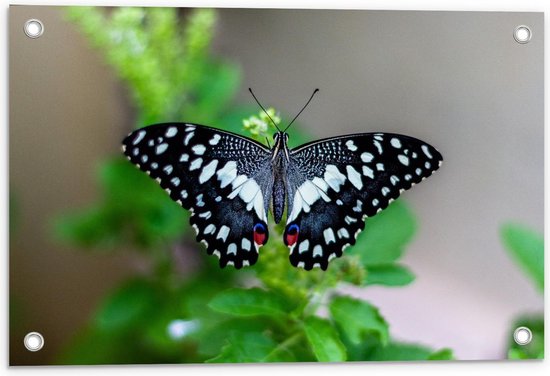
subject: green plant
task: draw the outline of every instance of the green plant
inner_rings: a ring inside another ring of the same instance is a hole
[[[182,276],[175,266],[173,253],[184,244],[195,244],[188,230],[188,214],[169,199],[157,184],[120,157],[112,157],[101,163],[98,181],[102,189],[101,200],[89,208],[59,217],[54,231],[60,239],[77,247],[92,250],[130,248],[138,251],[151,265],[150,270],[125,282],[103,300],[86,327],[76,336],[58,361],[71,364],[126,363],[317,361],[374,360],[439,360],[452,358],[451,350],[434,351],[419,345],[398,343],[391,338],[389,325],[375,306],[364,300],[348,296],[340,289],[346,285],[365,287],[371,285],[404,286],[414,281],[414,274],[398,262],[416,229],[416,221],[407,206],[400,199],[368,222],[366,229],[343,258],[333,261],[328,271],[315,270],[309,272],[290,266],[287,248],[282,242],[283,225],[272,226],[270,242],[263,247],[257,264],[245,270],[219,269],[216,258],[204,257],[205,251],[197,250],[201,263],[190,275]],[[240,74],[236,65],[212,56],[208,49],[215,25],[216,13],[210,9],[183,10],[179,12],[170,8],[120,8],[104,11],[94,8],[67,8],[68,16],[104,55],[128,89],[138,114],[136,126],[165,121],[192,121],[221,127],[262,141],[274,131],[265,113],[250,116],[252,111],[231,102],[238,87]],[[289,139],[296,144],[305,140],[298,125],[294,125]],[[272,118],[279,123],[282,117],[273,109],[268,109]]]
[[[532,281],[540,293],[544,294],[544,240],[541,235],[524,226],[511,223],[507,223],[501,227],[500,234],[506,249],[511,257]],[[544,359],[544,318],[543,314],[526,314],[516,319],[513,324],[509,336],[510,340],[507,354],[509,359]],[[526,345],[519,345],[513,339],[513,332],[516,328],[524,326],[530,329],[532,333],[532,341]]]

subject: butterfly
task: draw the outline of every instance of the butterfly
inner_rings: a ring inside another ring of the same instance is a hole
[[[331,259],[342,256],[344,249],[353,244],[365,225],[365,220],[384,209],[403,192],[428,177],[441,166],[443,158],[433,146],[412,137],[390,133],[361,133],[320,139],[289,150],[287,129],[275,132],[273,146],[268,147],[252,139],[219,129],[192,123],[163,123],[148,126],[134,131],[123,140],[123,152],[130,161],[157,181],[173,200],[191,212],[190,222],[196,233],[196,240],[205,244],[209,255],[217,255],[221,267],[231,265],[238,269],[257,263],[260,247],[266,244],[269,238],[268,213],[270,209],[275,223],[280,223],[286,208],[287,212],[283,241],[289,248],[291,265],[310,270],[317,267],[326,270]]]

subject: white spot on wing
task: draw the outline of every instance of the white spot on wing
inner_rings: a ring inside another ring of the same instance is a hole
[[[363,187],[363,183],[361,178],[361,174],[350,165],[347,165],[346,168],[348,180],[360,191]]]
[[[292,221],[297,218],[298,215],[303,208],[304,203],[300,194],[295,194],[294,196],[292,208],[287,220],[287,223]]]
[[[204,145],[200,144],[198,144],[192,147],[193,152],[197,155],[203,155],[206,149]]]
[[[173,166],[171,165],[166,165],[163,169],[163,170],[167,175],[171,174],[173,170]]]
[[[177,177],[175,177],[171,179],[172,184],[176,187],[179,186],[180,182],[180,179]]]
[[[357,219],[346,215],[346,217],[344,219],[347,224],[351,224],[357,222]]]
[[[400,140],[396,138],[392,138],[390,141],[391,145],[395,148],[401,148],[401,144]]]
[[[422,145],[421,148],[424,153],[428,158],[432,159],[433,157],[429,151],[428,146],[426,145]]]
[[[241,247],[245,250],[250,251],[251,247],[251,243],[248,239],[244,238],[243,238],[241,243]]]
[[[348,140],[346,143],[346,147],[351,151],[355,151],[357,150],[357,146],[354,144],[353,140]]]
[[[381,190],[382,194],[385,196],[386,196],[390,193],[390,189],[386,187],[383,187]]]
[[[381,153],[382,155],[383,150],[381,145],[379,141],[375,140],[374,139],[373,143],[377,149],[380,155]]]
[[[232,254],[236,255],[237,253],[237,247],[235,243],[231,243],[228,247],[227,252],[227,254]]]
[[[176,135],[178,131],[176,127],[169,127],[164,135],[168,138],[172,137]]]
[[[404,165],[407,166],[409,165],[409,158],[407,156],[400,154],[398,156],[399,161]]]
[[[306,239],[304,241],[300,243],[298,251],[301,253],[306,252],[309,248],[309,241],[310,240]]]
[[[155,152],[158,156],[159,155],[163,153],[167,150],[168,146],[168,144],[167,143],[163,143],[161,144],[160,144],[156,147]]]
[[[211,224],[210,224],[205,228],[204,233],[205,234],[209,234],[214,233],[215,229],[216,229],[215,225]]]
[[[203,161],[202,158],[196,158],[191,164],[189,170],[192,171],[197,169],[201,167]]]
[[[142,130],[138,132],[132,143],[134,145],[138,144],[144,137],[146,132],[144,131],[146,130]]]
[[[342,229],[338,230],[337,234],[340,239],[345,238],[349,238],[349,234],[346,228],[340,228]]]
[[[217,176],[220,183],[221,188],[223,188],[230,184],[236,177],[237,175],[237,166],[236,162],[232,161],[230,161],[226,163],[224,167],[217,171]]]
[[[361,154],[361,158],[363,162],[367,163],[371,162],[374,158],[374,157],[371,153],[365,152]]]
[[[307,180],[298,188],[298,193],[302,195],[302,199],[310,206],[319,199],[320,195],[318,189],[311,181]]]
[[[366,166],[362,166],[363,174],[364,175],[372,179],[374,179],[374,171],[370,168]]]
[[[328,228],[323,231],[324,238],[327,245],[331,243],[331,242],[335,242],[335,237],[332,228]]]
[[[189,159],[189,155],[185,153],[183,153],[180,157],[179,161],[182,162],[187,162]]]
[[[315,177],[312,179],[313,185],[314,183],[317,187],[325,192],[327,192],[328,188],[328,184],[322,178],[318,177]]]
[[[250,203],[255,197],[259,189],[258,185],[254,179],[248,179],[242,186],[239,195],[246,203]],[[245,175],[240,175],[243,176]]]
[[[194,135],[194,132],[189,132],[186,136],[184,140],[184,144],[186,147],[189,143],[189,142]],[[187,128],[186,129],[187,131]]]
[[[199,214],[199,217],[206,219],[209,219],[211,216],[211,212],[209,211],[202,213]]]
[[[212,145],[217,145],[221,138],[222,137],[218,134],[216,134],[212,137],[213,138],[209,140],[209,144]]]
[[[210,162],[210,163],[203,167],[202,171],[199,177],[199,183],[202,184],[207,181],[215,174],[217,165],[218,164],[218,160],[214,160]]]
[[[224,243],[225,242],[230,231],[230,229],[228,226],[224,225],[222,225],[217,235],[217,239],[221,239]]]
[[[318,244],[319,245],[315,245],[315,247],[313,249],[313,257],[322,257],[323,252],[322,251],[322,246]]]
[[[202,199],[203,199],[203,194],[199,194],[196,198],[198,208],[199,207],[203,207],[205,205]]]
[[[334,191],[339,192],[340,190],[340,186],[344,184],[346,180],[346,176],[341,173],[335,165],[327,165],[325,169],[324,179],[327,183]]]

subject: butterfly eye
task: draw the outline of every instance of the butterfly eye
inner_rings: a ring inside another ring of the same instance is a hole
[[[299,233],[299,228],[297,224],[293,224],[288,227],[288,228],[285,234],[284,239],[287,246],[291,246],[295,244],[297,242]]]
[[[266,227],[261,223],[257,223],[254,227],[254,242],[259,245],[263,245],[266,243],[267,239],[267,234]]]

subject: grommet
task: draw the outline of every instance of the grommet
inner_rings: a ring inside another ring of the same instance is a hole
[[[520,25],[516,27],[514,31],[513,36],[516,41],[521,44],[525,44],[529,42],[531,40],[532,36],[532,32],[530,28],[528,26],[524,25]]]
[[[519,345],[526,345],[530,343],[532,339],[532,333],[530,329],[522,326],[523,327],[519,327],[514,331],[513,338],[514,336],[514,341]]]
[[[40,333],[36,332],[30,332],[25,336],[23,341],[24,345],[29,351],[34,352],[39,351],[44,345],[44,339],[42,335]]]
[[[42,22],[40,20],[36,19],[30,19],[25,22],[24,27],[24,31],[27,36],[34,39],[39,38],[44,32],[44,26]]]

